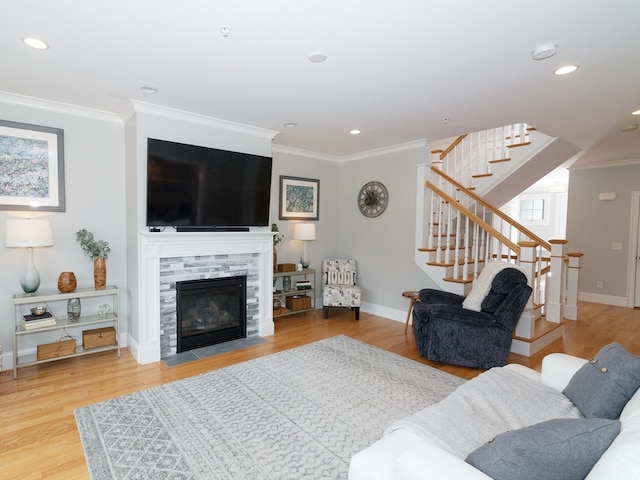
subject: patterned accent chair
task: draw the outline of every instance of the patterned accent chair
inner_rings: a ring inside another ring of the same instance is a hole
[[[356,261],[352,259],[323,259],[322,266],[323,304],[324,318],[327,319],[329,314],[329,307],[351,307],[355,312],[355,318],[359,321],[359,314],[361,303],[361,289],[356,285],[357,269]]]

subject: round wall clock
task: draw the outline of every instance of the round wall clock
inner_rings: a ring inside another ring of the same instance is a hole
[[[387,189],[382,183],[376,181],[372,181],[365,184],[360,190],[357,201],[361,213],[366,216],[372,218],[381,215],[387,207],[389,200],[389,195]]]

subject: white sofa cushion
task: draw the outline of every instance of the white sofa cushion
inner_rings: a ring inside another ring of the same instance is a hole
[[[640,389],[638,389],[623,410],[620,416],[621,426],[621,431],[609,448],[602,456],[587,476],[585,480],[640,480]]]

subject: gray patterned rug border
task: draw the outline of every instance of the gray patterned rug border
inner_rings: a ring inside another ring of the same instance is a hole
[[[351,456],[378,439],[390,424],[442,399],[465,380],[343,335],[334,337],[78,409],[75,415],[92,480],[113,479],[250,479],[255,480],[346,479]]]

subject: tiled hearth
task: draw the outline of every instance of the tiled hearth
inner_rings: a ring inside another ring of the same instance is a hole
[[[271,305],[273,236],[270,232],[226,232],[214,233],[173,232],[169,233],[140,233],[140,272],[139,285],[140,297],[138,334],[139,342],[132,345],[139,363],[149,363],[176,353],[175,281],[203,278],[216,278],[222,276],[247,275],[247,337],[272,335],[274,330]]]

